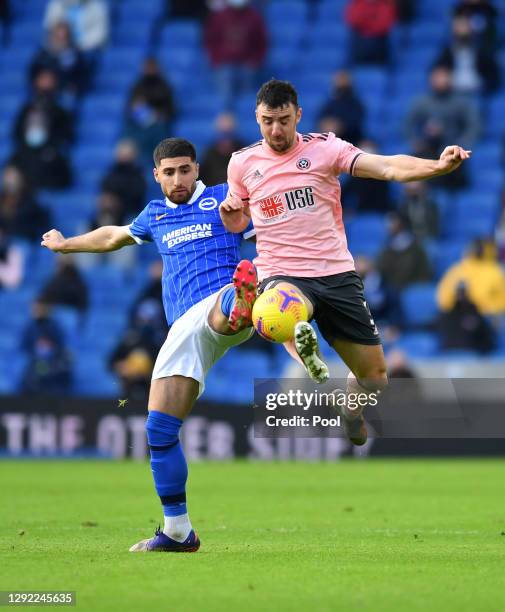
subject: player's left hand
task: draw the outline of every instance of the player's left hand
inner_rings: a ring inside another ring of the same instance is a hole
[[[440,154],[439,163],[440,168],[445,174],[456,170],[461,165],[463,161],[470,158],[472,152],[456,145],[452,145],[445,148],[441,155]]]
[[[240,197],[234,195],[230,192],[228,192],[227,196],[220,205],[220,211],[227,213],[233,213],[238,211],[242,211],[244,207],[244,203]]]

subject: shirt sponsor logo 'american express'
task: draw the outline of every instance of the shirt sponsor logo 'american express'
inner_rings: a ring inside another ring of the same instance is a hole
[[[164,234],[162,238],[162,243],[166,243],[167,248],[171,248],[181,243],[202,238],[212,237],[212,225],[209,223],[198,223],[175,229],[171,232]]]

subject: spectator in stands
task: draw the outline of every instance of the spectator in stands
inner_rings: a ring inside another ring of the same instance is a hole
[[[396,336],[398,332],[396,329],[402,326],[402,313],[400,307],[398,292],[386,281],[384,275],[378,270],[375,262],[370,258],[364,255],[358,255],[355,259],[356,272],[360,275],[363,281],[365,298],[373,314],[374,320],[381,331],[382,336],[388,339]]]
[[[5,289],[16,289],[21,282],[24,271],[24,264],[22,252],[20,248],[12,244],[7,234],[5,227],[0,222],[0,290]]]
[[[250,6],[249,0],[227,0],[227,5],[221,9],[211,12],[206,22],[204,34],[204,43],[207,50],[214,73],[216,87],[223,99],[225,110],[233,110],[235,98],[239,95],[253,90],[257,74],[263,63],[267,49],[267,40],[266,27],[262,16],[254,7]]]
[[[120,199],[115,193],[103,190],[98,196],[97,201],[97,209],[95,215],[82,231],[92,231],[102,226],[115,225],[125,225],[128,221]],[[87,268],[99,265],[113,265],[125,271],[131,271],[136,261],[136,249],[120,249],[120,250],[97,254],[84,252],[76,254],[76,261],[80,267]]]
[[[393,349],[388,353],[386,358],[388,378],[405,379],[416,379],[417,375],[410,364],[406,355],[401,349]],[[415,393],[420,390],[418,385],[411,386],[409,383],[409,388]]]
[[[101,187],[102,191],[115,195],[119,199],[123,213],[123,218],[128,220],[131,217],[139,213],[145,204],[146,186],[146,182],[142,167],[138,160],[138,151],[135,143],[131,140],[121,140],[116,146],[114,163],[109,169],[102,180]]]
[[[161,73],[157,61],[153,58],[147,58],[144,63],[141,76],[134,85],[130,93],[126,111],[126,117],[123,136],[134,141],[138,147],[143,163],[152,166],[152,152],[158,143],[170,132],[170,128],[175,112],[171,87]]]
[[[464,283],[460,283],[456,288],[454,303],[450,309],[440,315],[439,322],[439,333],[442,349],[450,349],[472,350],[482,353],[487,353],[493,350],[496,345],[495,331],[468,296],[467,289]]]
[[[0,23],[2,27],[1,33],[2,37],[2,43],[5,47],[8,44],[10,36],[11,14],[9,0],[0,0]]]
[[[397,19],[395,0],[349,0],[345,13],[345,19],[351,30],[351,64],[376,64],[383,65],[388,63],[390,59],[389,35]]]
[[[56,394],[67,393],[70,387],[72,377],[71,358],[65,346],[62,331],[55,321],[50,316],[50,307],[42,302],[36,301],[32,307],[32,319],[24,331],[21,348],[28,356],[28,362],[22,383],[22,391],[30,393],[52,393]]]
[[[398,22],[402,24],[407,24],[413,21],[416,13],[416,4],[417,0],[395,0],[396,11]]]
[[[463,16],[469,18],[472,30],[478,42],[479,46],[484,52],[493,53],[497,47],[497,25],[498,11],[490,0],[461,0],[453,7],[453,16]]]
[[[217,137],[207,150],[200,167],[200,176],[207,185],[213,185],[227,182],[227,167],[232,153],[245,146],[243,142],[239,140],[236,134],[236,123],[234,115],[226,111],[218,116],[215,123],[215,128],[217,133]]]
[[[354,90],[350,73],[344,69],[335,74],[333,80],[333,90],[331,96],[325,103],[320,111],[319,116],[320,132],[333,132],[338,137],[353,143],[360,141],[362,137],[362,127],[365,117],[365,111],[362,103],[358,96]]]
[[[34,77],[33,88],[34,86],[33,98],[22,107],[16,119],[13,133],[16,149],[10,163],[29,170],[32,183],[34,187],[56,188],[65,188],[71,184],[71,170],[66,155],[66,150],[73,137],[72,118],[56,101],[58,84],[57,74],[49,69],[43,69]]]
[[[405,127],[407,137],[415,154],[422,157],[433,158],[438,158],[441,149],[453,142],[457,142],[467,149],[471,149],[479,134],[480,126],[479,114],[475,106],[468,100],[453,91],[451,71],[442,66],[438,66],[433,69],[430,74],[431,91],[415,100],[407,116]],[[449,175],[434,179],[435,183],[448,188],[460,188],[466,184],[466,176],[462,167]]]
[[[472,30],[470,19],[465,16],[455,16],[452,23],[452,40],[442,51],[435,64],[446,68],[452,72],[452,80],[454,91],[461,94],[491,93],[499,87],[499,71],[496,59],[492,53],[479,46]]]
[[[439,231],[439,227],[438,208],[436,203],[433,199],[427,182],[423,181],[414,181],[403,184],[403,196],[400,201],[398,209],[401,214],[406,217],[412,229],[413,234],[420,240],[436,237]]]
[[[50,30],[55,24],[64,21],[69,23],[74,41],[78,49],[83,53],[88,69],[92,71],[102,49],[108,41],[109,33],[109,17],[107,1],[102,0],[50,0],[46,8],[44,23],[46,30]]]
[[[160,346],[159,328],[157,324],[158,318],[158,310],[152,301],[142,303],[139,307],[132,325],[127,330],[124,337],[116,347],[111,356],[109,362],[111,370],[120,378],[122,386],[122,392],[125,397],[143,399],[147,397],[151,380],[152,369]],[[166,337],[166,333],[161,340],[162,343]]]
[[[88,303],[88,289],[73,259],[70,255],[66,255],[58,257],[56,271],[43,288],[40,296],[38,300],[52,306],[59,305],[71,307],[83,312],[87,309]]]
[[[135,302],[133,307],[131,316],[132,320],[135,318],[135,314],[140,304],[146,300],[154,300],[163,308],[162,293],[162,284],[161,284],[163,264],[161,259],[157,259],[149,266],[149,281],[147,285]],[[166,325],[166,318],[165,320],[165,327]],[[168,328],[166,332],[168,334]]]
[[[165,14],[171,19],[185,18],[194,19],[198,19],[199,21],[203,22],[207,16],[209,10],[206,2],[202,2],[202,0],[165,0],[166,7]]]
[[[387,181],[380,181],[372,179],[361,179],[351,176],[343,186],[342,189],[343,193],[342,198],[346,203],[346,209],[359,213],[370,212],[381,213],[385,213],[393,209],[390,185]],[[358,146],[364,151],[368,153],[374,154],[378,153],[377,143],[369,139],[358,142]]]
[[[386,282],[396,290],[400,290],[411,284],[431,280],[432,272],[426,252],[422,244],[416,239],[406,218],[397,212],[389,213],[389,236],[385,246],[379,255],[377,265],[379,271],[383,276]]]
[[[9,236],[31,240],[39,240],[41,235],[50,224],[50,217],[46,209],[39,205],[36,200],[26,177],[20,168],[11,164],[4,167],[0,187],[0,222]]]
[[[453,309],[458,299],[458,291],[463,283],[468,298],[476,307],[480,314],[498,318],[505,314],[505,274],[496,260],[494,248],[483,240],[476,240],[472,245],[469,253],[459,262],[450,267],[440,281],[437,291],[437,301],[441,310],[447,312]]]
[[[78,98],[85,91],[87,79],[87,68],[81,53],[74,45],[69,25],[65,22],[57,22],[50,29],[47,35],[47,41],[39,50],[33,60],[30,69],[30,74],[32,83],[39,71],[48,69],[58,74],[60,97],[63,106],[70,110],[75,110]]]

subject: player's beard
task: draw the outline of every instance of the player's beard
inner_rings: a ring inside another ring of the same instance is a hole
[[[194,188],[190,190],[186,188],[183,188],[179,190],[175,190],[168,194],[166,194],[170,201],[176,204],[182,204],[187,203],[190,199],[196,188],[196,183]]]
[[[285,138],[281,141],[277,141],[277,142],[272,139],[269,143],[270,147],[275,151],[281,153],[282,153],[290,149],[294,141],[293,137],[290,141],[288,138]]]

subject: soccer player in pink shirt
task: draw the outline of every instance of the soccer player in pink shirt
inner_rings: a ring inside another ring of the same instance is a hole
[[[310,320],[314,318],[323,337],[336,351],[350,369],[347,385],[347,393],[375,393],[387,385],[386,364],[379,334],[364,297],[363,284],[355,270],[352,256],[349,252],[342,217],[338,174],[345,172],[358,177],[405,182],[432,178],[454,171],[472,153],[456,145],[446,147],[438,160],[428,160],[405,155],[384,156],[366,153],[331,133],[300,134],[296,131],[302,115],[296,90],[289,82],[270,80],[259,89],[256,102],[256,117],[263,139],[233,154],[228,167],[229,194],[219,207],[223,223],[231,232],[242,232],[252,218],[256,232],[258,257],[254,261],[258,271],[261,291],[274,286],[286,289],[294,288],[301,292],[307,305]],[[289,352],[303,363],[312,379],[321,382],[328,378],[328,369],[319,357],[316,334],[310,324],[302,322],[296,325],[294,347],[286,346]],[[341,411],[347,436],[355,445],[366,443],[367,433],[361,406],[353,410],[346,406]]]

